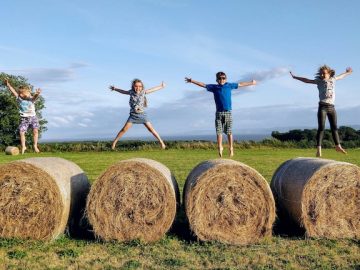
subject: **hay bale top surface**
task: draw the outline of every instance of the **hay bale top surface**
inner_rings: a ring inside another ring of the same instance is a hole
[[[109,167],[97,180],[92,187],[87,202],[87,213],[96,235],[103,240],[107,240],[130,241],[136,239],[140,239],[145,242],[152,242],[160,239],[172,224],[176,213],[178,188],[175,179],[168,168],[157,161],[139,158],[121,161]]]
[[[184,193],[184,200],[186,213],[190,224],[191,229],[200,240],[209,241],[213,240],[231,244],[243,245],[256,242],[262,237],[271,235],[272,225],[275,219],[275,206],[271,191],[265,179],[254,169],[240,162],[224,159],[217,159],[204,161],[195,167],[190,173],[186,181]]]

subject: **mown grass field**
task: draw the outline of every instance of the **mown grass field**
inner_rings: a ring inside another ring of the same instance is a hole
[[[53,242],[49,243],[37,241],[13,240],[0,239],[0,269],[360,269],[360,240],[342,240],[308,239],[303,236],[285,235],[279,231],[275,231],[273,237],[264,240],[257,244],[242,247],[226,245],[218,243],[202,243],[191,237],[185,225],[183,213],[179,213],[174,229],[170,232],[159,242],[152,244],[143,244],[136,241],[128,243],[104,243],[92,240],[75,240],[64,236]],[[78,164],[86,173],[92,183],[110,165],[120,160],[136,157],[150,158],[158,161],[169,167],[175,175],[181,190],[188,174],[194,166],[204,160],[218,158],[215,150],[171,150],[157,150],[114,152],[43,153],[37,155],[30,153],[20,156],[0,156],[0,163],[36,156],[55,156],[70,160]],[[269,181],[277,167],[286,160],[297,157],[314,157],[315,149],[281,149],[261,148],[257,149],[236,150],[234,159],[242,162],[256,169]],[[324,149],[323,158],[349,162],[360,166],[360,149],[353,149],[348,151],[349,155],[341,155],[332,150]]]

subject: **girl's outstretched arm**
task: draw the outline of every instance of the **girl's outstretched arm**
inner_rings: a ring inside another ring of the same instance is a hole
[[[162,83],[158,86],[145,90],[145,93],[148,94],[159,90],[165,87],[166,86],[164,82],[162,80]]]
[[[128,90],[124,90],[114,87],[116,86],[111,85],[110,87],[109,85],[109,89],[112,91],[115,91],[120,93],[123,94],[129,95],[130,94]]]
[[[337,76],[335,76],[335,79],[338,80],[342,79],[348,75],[350,75],[353,71],[351,67],[349,67],[345,70],[347,71]]]
[[[11,85],[6,78],[5,81],[4,81],[6,85],[12,94],[17,98],[19,96],[17,92]]]
[[[258,83],[254,80],[247,82],[242,82],[238,83],[238,87],[242,87],[247,86],[255,85]]]
[[[39,87],[37,90],[36,88],[36,91],[33,97],[32,96],[32,101],[35,102],[38,98],[40,96],[41,90]]]
[[[293,74],[290,70],[290,73],[293,79],[296,79],[305,83],[307,83],[316,84],[315,80],[311,80],[306,78],[300,77],[298,77],[294,75]]]
[[[185,82],[188,83],[192,83],[201,87],[206,88],[206,84],[198,81],[196,81],[191,78],[185,77]]]

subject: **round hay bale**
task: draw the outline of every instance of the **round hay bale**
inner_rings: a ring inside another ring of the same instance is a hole
[[[186,181],[184,191],[184,201],[186,214],[189,221],[190,228],[195,235],[201,240],[206,241],[217,241],[230,244],[240,245],[244,245],[256,242],[263,237],[271,235],[273,223],[275,219],[275,203],[269,186],[265,179],[254,169],[242,163],[236,161],[223,159],[216,159],[202,162],[191,171]]]
[[[6,155],[18,155],[20,152],[18,147],[11,146],[7,146],[9,147],[6,147],[5,151]]]
[[[278,168],[273,177],[271,182],[271,186],[279,208],[283,211],[295,222],[306,230],[306,234],[311,237],[338,238],[360,238],[360,168],[355,165],[348,163],[316,158],[297,158],[286,161]]]
[[[171,173],[169,169],[162,164],[153,160],[141,158],[132,159],[121,161],[109,167],[97,180],[92,187],[88,197],[86,209],[89,221],[92,226],[96,236],[106,241],[112,240],[125,241],[130,241],[136,239],[146,242],[152,242],[161,238],[169,229],[174,221],[179,200],[179,191],[175,178]]]
[[[87,177],[79,167],[74,163],[61,158],[47,157],[42,158],[31,158],[0,165],[0,238],[14,238],[47,240],[51,240],[63,233],[68,223],[73,227],[75,226],[74,221],[79,220],[79,216],[80,205],[84,202],[90,186]]]

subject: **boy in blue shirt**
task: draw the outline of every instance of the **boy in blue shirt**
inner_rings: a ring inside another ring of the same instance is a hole
[[[216,80],[218,84],[207,84],[197,81],[196,81],[191,78],[185,77],[185,81],[188,83],[192,83],[199,86],[208,89],[206,90],[213,93],[216,106],[215,126],[216,128],[219,156],[222,157],[223,148],[222,143],[222,133],[225,133],[228,137],[230,158],[234,155],[233,146],[232,125],[231,102],[231,90],[246,86],[255,85],[257,81],[253,80],[249,82],[231,83],[227,82],[226,74],[223,72],[218,72],[216,75]]]

